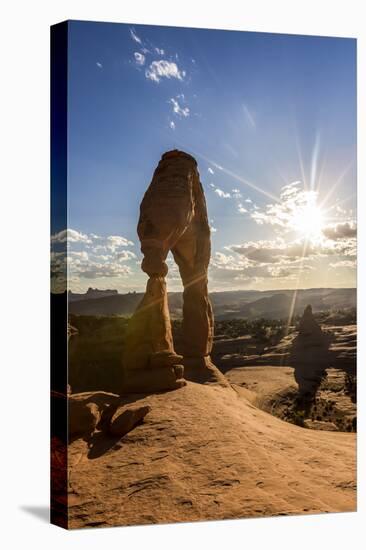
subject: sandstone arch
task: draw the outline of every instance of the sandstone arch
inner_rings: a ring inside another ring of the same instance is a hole
[[[151,182],[142,200],[137,230],[143,255],[142,269],[149,277],[145,295],[129,323],[124,356],[124,391],[146,392],[175,389],[184,385],[183,366],[186,380],[227,384],[224,377],[210,361],[213,338],[213,315],[208,293],[207,274],[211,251],[210,234],[205,198],[195,159],[184,151],[172,150],[163,155],[155,171]],[[166,259],[170,250],[178,266],[184,287],[183,324],[184,352],[182,357],[175,353],[171,329],[165,278],[168,272]]]

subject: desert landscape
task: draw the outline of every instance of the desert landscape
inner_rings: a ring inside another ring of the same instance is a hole
[[[319,383],[315,372],[315,389],[301,394],[295,377],[296,367],[291,362],[291,351],[298,336],[300,319],[290,327],[289,334],[274,336],[276,342],[258,343],[258,334],[245,334],[230,338],[233,328],[227,320],[219,324],[220,332],[215,339],[212,356],[228,383],[213,382],[202,384],[190,382],[178,390],[150,395],[119,396],[110,391],[115,383],[123,344],[119,337],[128,321],[122,317],[86,317],[73,314],[69,317],[74,329],[70,342],[70,383],[78,366],[86,370],[78,375],[81,384],[70,398],[71,429],[68,456],[68,491],[69,527],[127,525],[277,515],[349,511],[356,510],[356,358],[355,354],[356,332],[352,311],[323,314],[322,330],[331,337],[329,354]],[[110,427],[126,410],[135,416],[126,435]],[[264,329],[274,324],[261,318],[256,324]],[[314,359],[305,365],[311,382]],[[102,370],[102,355],[106,355],[109,371]],[[179,324],[178,320],[174,332],[179,343]],[[95,372],[96,387],[92,384],[91,369]],[[310,353],[320,353],[319,347]]]
[[[210,232],[204,195],[194,157],[175,149],[163,155],[142,201],[137,229],[143,256],[141,267],[148,277],[145,294],[120,294],[115,290],[88,289],[85,294],[53,294],[54,313],[58,304],[68,303],[68,394],[54,392],[52,401],[68,414],[67,437],[55,428],[52,442],[53,516],[59,524],[72,528],[147,524],[310,513],[351,511],[356,509],[356,384],[356,289],[301,289],[285,291],[208,293],[208,270],[211,255]],[[170,250],[177,264],[184,288],[183,293],[168,294],[165,277],[168,273],[167,255]]]
[[[55,213],[51,236],[52,374],[52,522],[70,529],[352,511],[356,511],[357,357],[356,44],[354,39],[70,21],[64,24],[67,41],[67,157],[65,210],[61,211],[55,173]]]

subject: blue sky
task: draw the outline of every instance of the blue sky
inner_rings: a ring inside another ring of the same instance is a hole
[[[356,40],[348,39],[121,24],[73,22],[69,22],[69,125],[68,224],[70,288],[81,292],[88,287],[117,288],[122,292],[143,289],[146,279],[139,266],[141,259],[136,229],[140,202],[162,153],[179,147],[196,157],[205,192],[212,231],[212,259],[209,277],[211,290],[258,289],[333,286],[355,286],[356,209]],[[169,290],[180,290],[179,276],[170,259]],[[66,235],[53,236],[54,251]]]

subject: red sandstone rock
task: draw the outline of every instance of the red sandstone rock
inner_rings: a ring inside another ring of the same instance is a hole
[[[208,297],[207,274],[211,251],[210,232],[204,195],[195,159],[186,153],[176,150],[164,153],[154,173],[152,181],[143,198],[140,209],[140,216],[137,229],[143,255],[142,270],[149,276],[146,293],[129,324],[124,357],[124,373],[123,392],[161,391],[175,389],[185,384],[182,375],[182,358],[175,354],[172,336],[165,279],[168,269],[165,261],[170,250],[178,266],[184,287],[183,322],[184,357],[183,364],[189,363],[189,379],[203,382],[216,380],[222,383],[222,377],[210,360],[209,355],[212,349],[213,335],[213,317],[211,304]]]

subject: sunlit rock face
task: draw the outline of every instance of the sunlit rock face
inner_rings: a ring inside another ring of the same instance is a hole
[[[213,338],[213,316],[208,294],[207,272],[211,254],[210,233],[205,199],[195,159],[183,151],[173,150],[163,155],[154,173],[153,178],[142,200],[137,230],[143,255],[142,268],[149,278],[145,295],[131,319],[128,330],[124,358],[124,372],[123,391],[134,392],[144,392],[176,389],[184,385],[183,364],[186,368],[186,378],[202,382],[225,383],[225,380],[210,360]],[[165,278],[168,272],[166,259],[170,250],[178,266],[184,287],[183,300],[183,357],[175,353],[172,336]]]

